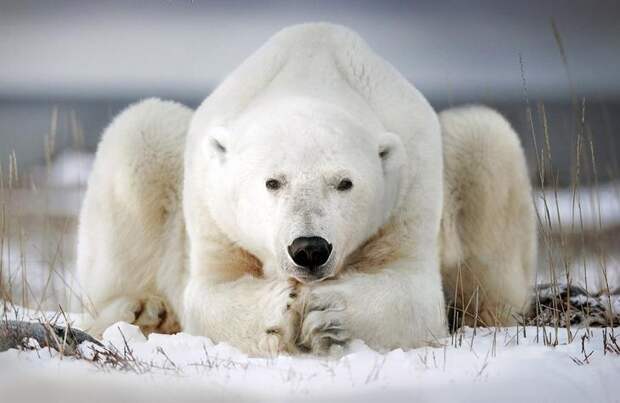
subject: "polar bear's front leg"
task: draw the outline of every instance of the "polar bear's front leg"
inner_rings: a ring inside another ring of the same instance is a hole
[[[352,339],[361,339],[374,349],[382,351],[397,348],[412,348],[436,343],[438,339],[446,335],[446,331],[444,302],[438,270],[416,271],[417,263],[404,260],[392,264],[378,273],[348,273],[339,278],[307,286],[302,289],[303,303],[303,315],[301,331],[297,342],[300,348],[319,354],[327,354],[335,352]]]
[[[296,351],[295,342],[298,332],[300,316],[292,307],[297,297],[297,283],[289,280],[267,280],[246,276],[236,280],[216,283],[196,276],[189,281],[184,296],[185,309],[182,321],[184,330],[192,334],[206,335],[216,342],[225,341],[249,354],[262,356],[273,355],[282,352],[291,353]]]

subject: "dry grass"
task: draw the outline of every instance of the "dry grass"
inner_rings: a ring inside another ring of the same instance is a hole
[[[572,173],[569,189],[572,201],[570,222],[564,222],[560,212],[560,193],[567,190],[559,188],[560,176],[554,162],[547,112],[543,102],[536,103],[535,108],[529,96],[526,65],[520,53],[519,60],[521,72],[524,108],[536,164],[535,198],[540,198],[544,209],[537,211],[539,238],[539,262],[536,283],[550,283],[559,295],[561,285],[566,285],[568,292],[564,300],[552,299],[553,306],[542,306],[538,292],[534,294],[533,311],[529,318],[517,317],[519,324],[534,323],[539,326],[542,311],[551,312],[553,317],[543,319],[544,324],[537,331],[537,337],[546,345],[558,345],[560,328],[565,328],[572,342],[576,333],[571,324],[571,319],[575,313],[570,301],[572,287],[577,281],[582,284],[588,294],[605,297],[606,302],[609,343],[613,346],[615,342],[614,329],[618,319],[613,317],[611,294],[619,292],[610,287],[609,262],[616,259],[620,251],[615,240],[620,234],[620,227],[608,228],[602,218],[599,194],[598,166],[592,132],[588,124],[587,110],[588,102],[585,97],[578,99],[572,80],[566,52],[561,34],[552,18],[550,25],[564,68],[571,97],[572,130],[569,134],[574,145]],[[473,322],[474,336],[480,321],[477,311],[480,289],[467,298],[458,282],[452,299],[463,309],[452,307],[449,315],[451,328],[455,330],[451,337],[451,345],[463,346],[464,328],[466,322]],[[585,224],[582,192],[584,188],[591,190],[590,194],[593,199],[589,204],[595,206],[597,217],[595,226]],[[587,263],[595,260],[601,284],[595,285],[590,284],[592,267]],[[617,159],[611,163],[611,178],[619,184],[618,163]],[[580,313],[587,318],[595,313],[587,310]],[[511,312],[495,312],[496,317],[501,318]],[[613,140],[613,133],[609,130],[602,135]],[[586,319],[585,324],[587,332],[590,321]],[[474,315],[468,312],[473,307]],[[588,356],[582,358],[586,363]],[[616,193],[619,201],[620,193]]]

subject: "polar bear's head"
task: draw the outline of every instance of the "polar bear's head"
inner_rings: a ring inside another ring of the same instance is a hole
[[[262,260],[266,272],[275,272],[306,282],[324,279],[337,274],[346,258],[386,222],[397,204],[405,155],[404,147],[397,135],[376,129],[369,129],[347,112],[333,105],[307,99],[286,99],[277,102],[261,103],[261,107],[251,108],[233,122],[208,128],[202,145],[207,157],[207,181],[204,191],[211,195],[206,197],[210,213],[218,226],[231,240]]]

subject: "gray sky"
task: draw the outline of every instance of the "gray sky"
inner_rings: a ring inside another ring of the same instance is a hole
[[[555,18],[565,46],[572,80],[577,91],[598,96],[612,96],[620,93],[620,3],[616,1],[381,1],[266,1],[146,1],[0,0],[0,97],[80,96],[94,98],[159,93],[163,96],[202,97],[248,55],[278,29],[294,23],[323,20],[345,24],[356,30],[383,56],[389,60],[424,92],[432,96],[455,96],[489,92],[499,96],[513,97],[522,95],[519,53],[523,55],[527,81],[533,95],[563,97],[568,94],[568,81],[550,24],[550,17]]]

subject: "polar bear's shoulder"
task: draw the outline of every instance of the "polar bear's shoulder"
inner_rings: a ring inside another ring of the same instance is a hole
[[[173,101],[164,100],[157,98],[149,98],[130,105],[117,116],[113,121],[110,126],[120,130],[106,130],[104,136],[110,136],[119,131],[124,132],[135,130],[139,130],[151,132],[172,131],[178,131],[178,128],[186,127],[193,112],[191,109],[177,102]]]
[[[464,167],[492,166],[505,169],[513,169],[517,172],[527,172],[521,141],[518,135],[507,120],[498,112],[488,107],[477,105],[469,105],[443,111],[439,114],[443,143],[444,160],[448,170],[460,175],[469,170]],[[479,175],[487,175],[482,170]],[[516,165],[511,167],[508,161]]]
[[[288,49],[295,48],[306,49],[316,47],[329,48],[333,50],[342,49],[349,49],[364,43],[364,40],[355,32],[345,26],[324,22],[319,22],[315,23],[307,23],[290,26],[283,29],[274,35],[271,39],[272,44]]]
[[[191,109],[179,103],[154,98],[150,98],[129,106],[115,118],[104,132],[97,150],[97,157],[89,183],[89,188],[114,189],[114,193],[127,202],[136,198],[143,200],[150,197],[154,200],[164,198],[163,193],[178,188],[182,179],[182,166],[187,130],[193,113]]]

